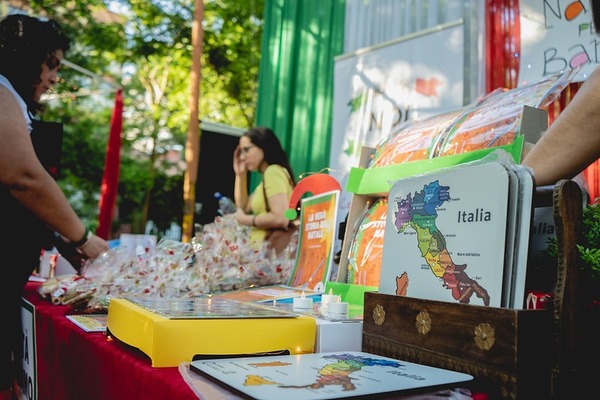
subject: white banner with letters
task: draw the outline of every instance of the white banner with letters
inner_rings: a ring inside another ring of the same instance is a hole
[[[362,146],[374,147],[398,125],[403,122],[454,110],[463,106],[464,90],[464,25],[461,20],[413,34],[376,46],[340,56],[335,59],[332,133],[330,159],[331,174],[339,181],[343,189],[338,210],[339,220],[343,221],[350,208],[351,194],[345,191],[348,175],[352,167],[358,167]]]
[[[570,68],[582,67],[574,81],[584,81],[600,62],[600,38],[595,32],[589,0],[574,1],[570,0],[520,0],[521,54],[518,85],[536,82],[547,76],[553,75]]]

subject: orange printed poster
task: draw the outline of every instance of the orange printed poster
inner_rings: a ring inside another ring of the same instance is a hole
[[[370,286],[378,286],[380,277],[381,264],[383,253],[384,236],[388,206],[388,198],[380,198],[371,205],[359,225],[353,238],[349,252],[348,283]]]
[[[334,246],[336,235],[338,202],[340,191],[336,190],[301,199],[300,233],[297,256],[295,265],[288,283],[289,286],[296,287],[322,292],[329,277],[333,260]]]

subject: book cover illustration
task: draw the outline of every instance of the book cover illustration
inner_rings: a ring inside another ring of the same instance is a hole
[[[82,329],[87,332],[105,332],[107,324],[107,314],[76,314],[72,315],[67,315],[66,317]]]
[[[519,129],[523,116],[523,106],[542,108],[551,103],[560,93],[573,77],[572,70],[568,70],[542,80],[521,86],[510,90],[498,89],[489,94],[472,109],[467,111],[454,122],[445,133],[444,139],[435,157],[464,153],[476,150],[510,144],[521,134]]]
[[[389,193],[383,255],[379,288],[380,293],[400,295],[434,300],[500,307],[502,295],[509,189],[509,180],[506,168],[498,162],[467,164],[428,174],[400,180],[394,183]]]
[[[445,131],[466,109],[457,110],[401,124],[387,137],[377,145],[375,154],[369,164],[369,168],[373,168],[430,158],[434,153],[436,146],[441,140]]]
[[[312,291],[305,289],[292,287],[285,285],[269,285],[267,286],[253,286],[234,291],[224,292],[212,295],[213,298],[219,298],[228,299],[245,302],[249,302],[266,303],[274,301],[283,302],[291,302],[296,297],[310,297],[316,300],[320,298],[321,292]]]
[[[205,375],[251,398],[266,400],[313,400],[365,396],[377,394],[398,392],[456,384],[473,380],[471,375],[407,362],[362,352],[328,352],[286,356],[273,356],[254,358],[217,359],[193,361],[190,365],[191,370]]]
[[[296,262],[288,282],[288,286],[322,292],[329,278],[334,252],[334,246],[336,238],[338,201],[340,190],[334,190],[309,197],[301,200],[301,225]]]
[[[388,206],[388,202],[387,198],[379,198],[369,208],[366,214],[360,221],[360,223],[352,240],[348,256],[349,267],[348,268],[348,283],[369,286],[377,286],[379,282],[382,256],[384,243],[384,235]]]
[[[556,278],[555,265],[549,265],[546,257],[544,257],[544,253],[548,248],[551,240],[555,240],[557,236],[553,207],[551,205],[535,207],[532,213],[532,223],[528,253],[528,268],[526,280],[526,290],[545,293],[551,293],[555,290]]]

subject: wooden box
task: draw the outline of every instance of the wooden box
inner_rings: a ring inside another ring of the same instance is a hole
[[[367,352],[467,373],[475,377],[471,389],[487,393],[491,399],[593,399],[599,396],[596,383],[600,370],[600,331],[598,327],[600,308],[592,299],[597,299],[597,289],[589,290],[589,278],[583,273],[576,247],[580,233],[583,201],[581,188],[572,181],[561,181],[552,188],[538,188],[534,198],[535,206],[553,206],[559,254],[555,296],[551,309],[539,310],[520,310],[441,302],[370,292],[365,292],[362,349]]]
[[[363,327],[363,351],[408,361],[439,367],[471,374],[477,378],[472,389],[487,393],[493,398],[547,398],[552,364],[552,320],[551,312],[547,310],[518,310],[442,302],[368,292],[365,295]]]

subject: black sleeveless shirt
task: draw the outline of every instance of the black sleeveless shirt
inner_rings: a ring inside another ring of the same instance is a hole
[[[30,211],[14,198],[5,186],[0,186],[0,257],[10,264],[2,270],[11,275],[18,274],[18,281],[26,280],[33,270],[39,266],[39,257],[42,248],[51,248],[54,236],[51,230]],[[62,124],[58,123],[33,120],[32,125],[31,139],[38,158],[47,171],[56,179],[60,165],[63,128]]]

